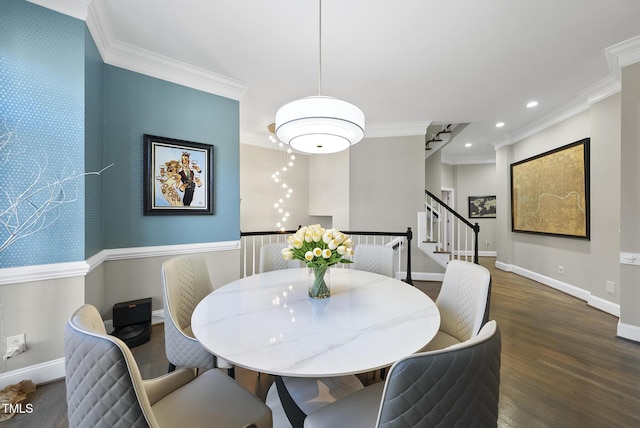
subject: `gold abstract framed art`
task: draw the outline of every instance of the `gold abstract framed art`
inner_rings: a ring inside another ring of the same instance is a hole
[[[518,162],[511,164],[512,231],[517,232],[560,236],[586,239],[590,239],[590,205],[589,166],[590,138],[585,138],[578,141]]]

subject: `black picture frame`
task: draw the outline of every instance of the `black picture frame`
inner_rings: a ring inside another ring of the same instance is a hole
[[[557,236],[590,240],[590,138],[585,138],[569,144],[511,164],[511,210],[512,232]]]
[[[143,138],[144,146],[144,215],[194,215],[198,214],[213,215],[214,188],[213,145],[158,136],[144,134]]]
[[[469,196],[468,199],[469,214],[469,218],[496,218],[496,195],[492,195],[490,196]]]

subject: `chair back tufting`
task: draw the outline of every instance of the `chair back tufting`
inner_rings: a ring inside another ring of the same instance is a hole
[[[489,271],[482,266],[473,263],[460,260],[453,260],[448,263],[441,289],[436,300],[437,305],[441,315],[441,321],[440,330],[462,342],[467,340],[476,335],[488,318],[491,276]]]
[[[379,411],[377,426],[385,428],[410,427],[497,427],[501,356],[501,338],[500,331],[495,321],[489,321],[480,333],[468,341],[447,349],[416,354],[405,358],[395,363],[390,370],[386,382]]]
[[[72,316],[67,324],[64,337],[65,361],[65,377],[69,427],[102,427],[125,428],[157,426],[145,393],[139,391],[144,389],[139,371],[132,354],[126,345],[117,338],[107,335],[102,319],[96,308],[90,305],[83,305]],[[143,409],[146,403],[147,409]]]
[[[165,261],[162,267],[162,281],[165,317],[164,327],[165,337],[165,351],[168,360],[173,366],[206,369],[216,368],[224,360],[216,361],[215,357],[210,353],[196,340],[191,331],[191,317],[198,303],[205,297],[214,290],[206,264],[205,258],[201,255],[186,255],[172,258]]]
[[[353,265],[352,266],[353,269],[361,270],[375,273],[391,277],[395,276],[393,269],[394,253],[393,248],[385,245],[363,244],[358,244],[354,249]]]

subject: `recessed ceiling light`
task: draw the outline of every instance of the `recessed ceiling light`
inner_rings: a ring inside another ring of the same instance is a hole
[[[505,124],[504,122],[499,122],[494,125],[498,128],[500,128],[506,125]]]
[[[536,101],[531,101],[526,104],[527,109],[528,108],[533,108],[537,106],[538,106],[538,102]]]
[[[472,146],[472,143],[467,143],[466,142],[465,147],[467,147],[467,148]]]

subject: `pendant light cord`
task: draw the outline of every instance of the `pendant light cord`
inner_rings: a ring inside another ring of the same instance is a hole
[[[318,95],[322,97],[322,0],[319,0],[319,63],[318,86]]]

